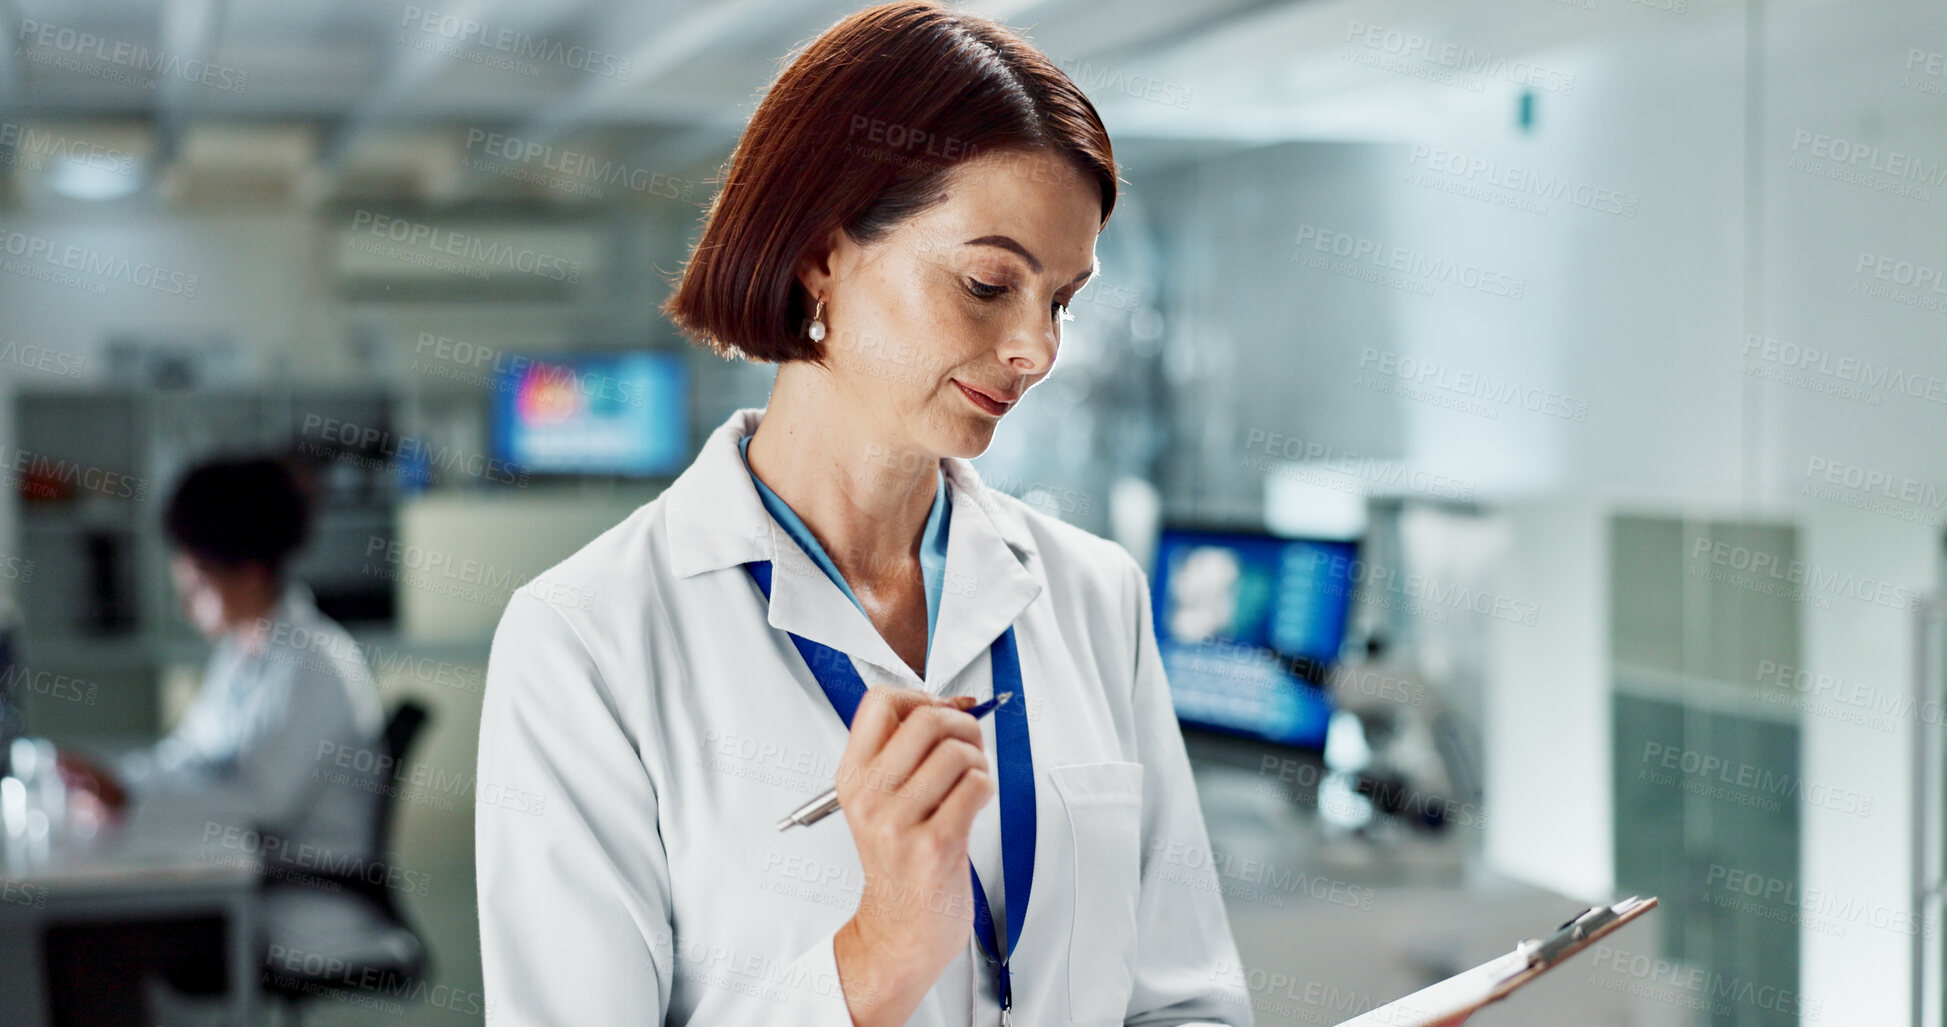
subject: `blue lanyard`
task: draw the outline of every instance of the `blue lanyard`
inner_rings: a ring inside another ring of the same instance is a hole
[[[1011,1009],[1011,975],[1009,960],[1020,933],[1031,891],[1036,839],[1035,789],[1025,700],[1015,636],[1011,625],[991,646],[994,695],[1011,690],[1015,698],[994,711],[1004,875],[1007,897],[1005,954],[1001,954],[992,914],[978,875],[969,857],[969,869],[975,901],[975,938],[990,962],[996,964],[999,999],[1005,1019]],[[846,654],[793,633],[788,633],[848,730],[867,687]],[[771,564],[765,560],[744,564],[768,602],[771,590]]]

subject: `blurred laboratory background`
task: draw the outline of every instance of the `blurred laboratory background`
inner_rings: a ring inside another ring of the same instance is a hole
[[[976,467],[991,486],[1129,548],[1150,573],[1157,626],[1258,1024],[1331,1024],[1497,954],[1602,900],[1657,894],[1662,907],[1472,1023],[1618,1025],[1942,1024],[1941,933],[1947,476],[1947,6],[1927,0],[982,0],[958,5],[1020,28],[1089,94],[1109,127],[1126,183],[1052,375],[1007,417]],[[374,897],[416,949],[384,975],[299,959],[215,996],[150,982],[175,1022],[455,1025],[484,1021],[471,843],[475,804],[475,742],[489,636],[510,593],[660,492],[733,409],[764,404],[774,369],[691,348],[658,313],[743,123],[786,57],[856,5],[805,0],[337,0],[0,0],[0,589],[5,595],[0,1002],[9,1023],[48,1023],[44,954],[63,929],[202,916],[254,924],[265,856],[246,830],[141,844],[126,823],[71,809],[56,751],[113,758],[165,735],[195,696],[211,650],[178,609],[163,508],[185,470],[212,457],[268,453],[297,475],[314,519],[291,573],[353,637],[391,718],[377,830],[389,869]]]

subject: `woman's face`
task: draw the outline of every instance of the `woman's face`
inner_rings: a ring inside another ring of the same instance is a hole
[[[1066,158],[1041,151],[994,151],[958,164],[946,179],[946,198],[864,247],[836,231],[830,252],[801,266],[801,276],[812,296],[825,298],[827,363],[850,411],[869,421],[876,437],[899,440],[914,452],[874,456],[971,458],[985,451],[1002,416],[1053,368],[1068,305],[1095,270],[1094,242],[1101,226],[1099,185]]]
[[[182,614],[204,638],[214,641],[249,620],[250,599],[262,591],[261,572],[250,568],[231,570],[216,567],[181,550],[172,553],[171,576]]]

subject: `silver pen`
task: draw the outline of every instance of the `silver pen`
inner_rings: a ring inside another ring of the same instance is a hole
[[[836,786],[819,795],[796,809],[776,823],[780,833],[794,826],[807,826],[817,822],[840,808]],[[990,699],[968,708],[964,711],[977,719],[983,717],[1011,699],[1013,692],[1003,692]]]

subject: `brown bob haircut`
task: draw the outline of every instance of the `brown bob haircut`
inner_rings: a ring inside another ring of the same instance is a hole
[[[933,2],[895,2],[860,10],[827,29],[779,74],[747,125],[704,220],[703,231],[662,311],[685,335],[724,356],[774,363],[822,359],[821,348],[800,331],[810,310],[795,270],[805,251],[838,227],[862,246],[945,198],[945,180],[955,164],[994,151],[1022,151],[1063,157],[1100,183],[1105,223],[1117,196],[1117,171],[1106,130],[1093,104],[1057,65],[1010,28]]]

